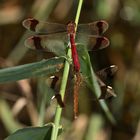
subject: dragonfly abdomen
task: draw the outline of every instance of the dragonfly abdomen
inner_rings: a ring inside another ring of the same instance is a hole
[[[75,72],[79,72],[80,70],[80,64],[77,51],[74,37],[74,34],[70,34],[70,40],[71,46],[72,56],[74,67]]]

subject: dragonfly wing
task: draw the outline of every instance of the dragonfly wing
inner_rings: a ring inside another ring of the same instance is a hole
[[[117,97],[117,96],[114,91],[112,87],[110,86],[108,86],[104,85],[106,86],[100,86],[101,90],[101,94],[99,98],[100,99],[108,99],[112,97]]]
[[[106,37],[93,35],[88,35],[80,34],[76,34],[76,43],[79,43],[85,45],[89,51],[95,51],[101,49],[103,49],[109,46],[109,41]]]
[[[86,34],[97,35],[102,35],[108,28],[108,23],[106,21],[102,20],[98,21],[97,21],[85,24],[79,24],[77,28],[77,32]]]
[[[97,80],[101,88],[101,92],[102,92],[100,99],[104,99],[112,97],[116,97],[116,95],[112,87],[111,86],[107,86],[103,81],[107,81],[107,79],[111,79],[118,69],[119,68],[115,65],[112,65],[108,67],[101,70],[97,72],[96,73]]]
[[[66,54],[66,48],[68,39],[67,34],[56,34],[58,35],[54,34],[56,35],[40,35],[32,36],[29,38],[25,40],[25,46],[27,46],[27,47],[32,49],[35,50],[41,51],[52,52],[59,56],[65,56]]]
[[[36,20],[38,19],[31,18],[27,18],[29,19],[25,19],[22,24],[23,24],[24,27],[29,30],[37,33],[38,34],[49,34],[53,33],[66,32],[66,25],[61,24],[57,23],[52,23],[40,21]]]
[[[107,99],[111,97],[116,97],[117,96],[114,91],[112,87],[111,86],[107,86],[98,76],[99,75],[96,75],[97,81],[99,85],[101,90],[101,94],[99,98],[100,99]]]
[[[118,68],[116,65],[112,65],[108,67],[100,70],[96,73],[102,80],[106,81],[108,79],[112,79],[112,78],[116,72],[117,72]]]
[[[61,94],[57,93],[52,97],[52,99],[56,99],[57,101],[57,102],[61,108],[64,108],[65,106],[64,102],[63,102]]]

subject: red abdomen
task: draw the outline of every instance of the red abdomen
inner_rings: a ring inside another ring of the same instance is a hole
[[[80,70],[80,65],[77,51],[74,37],[74,34],[70,34],[70,40],[72,53],[72,57],[74,66],[74,70],[77,72],[81,71]]]

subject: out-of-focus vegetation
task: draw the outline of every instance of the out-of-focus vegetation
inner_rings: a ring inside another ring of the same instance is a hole
[[[66,131],[60,138],[61,140],[68,138],[80,140],[84,137],[85,139],[114,140],[131,140],[129,139],[139,140],[140,126],[139,120],[140,116],[140,62],[140,15],[140,4],[139,0],[85,0],[81,12],[80,23],[87,23],[95,20],[104,19],[108,22],[110,27],[105,35],[110,39],[110,44],[109,48],[96,52],[90,54],[95,70],[98,70],[107,66],[114,64],[118,66],[118,71],[113,80],[108,82],[114,89],[117,97],[106,101],[117,122],[116,125],[112,125],[105,116],[96,100],[89,100],[91,95],[89,91],[82,86],[79,106],[80,106],[80,113],[87,116],[80,116],[78,120],[71,124],[73,112],[72,101],[72,92],[70,95],[69,88],[72,84],[68,82],[68,92],[66,95],[66,107],[63,112],[62,123]],[[24,47],[24,41],[28,34],[22,26],[22,21],[28,17],[34,17],[40,20],[63,23],[64,24],[68,23],[68,21],[74,20],[77,8],[78,0],[27,0],[29,1],[21,0],[10,0],[6,1],[0,1],[0,40],[1,44],[0,59],[0,67],[3,68],[10,66],[19,65],[37,61],[43,58],[50,58],[53,54],[46,53],[42,54],[31,51]],[[40,126],[44,123],[41,121],[45,119],[45,123],[49,122],[53,120],[54,112],[55,108],[52,103],[48,103],[45,108],[44,102],[49,98],[50,100],[50,95],[44,95],[44,91],[48,90],[46,86],[51,82],[46,80],[45,79],[30,79],[21,81],[5,83],[0,85],[0,140],[2,140],[11,133],[20,128],[27,126]],[[86,91],[86,95],[82,93]],[[39,101],[43,97],[44,100]],[[49,91],[50,94],[53,91]]]

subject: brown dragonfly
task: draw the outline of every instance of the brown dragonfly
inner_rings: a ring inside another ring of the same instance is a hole
[[[106,84],[105,81],[109,80],[113,78],[118,69],[119,68],[115,65],[112,65],[110,66],[100,70],[97,72],[96,73],[96,77],[101,90],[101,94],[99,98],[97,99],[99,100],[104,99],[108,99],[114,97],[116,97],[117,96],[114,91],[112,87]],[[61,96],[56,90],[55,94],[56,93],[52,98],[53,99],[55,98],[60,106],[63,108],[65,105],[65,104],[62,100]],[[52,76],[50,77],[52,80],[50,87],[53,89],[57,88],[56,87],[57,82],[59,81],[59,77],[57,76]],[[96,100],[95,98],[94,100]]]
[[[79,58],[77,50],[77,44],[84,44],[87,48],[90,51],[94,51],[108,47],[109,43],[109,40],[101,35],[108,29],[108,24],[106,21],[102,20],[89,23],[85,24],[78,24],[77,26],[77,30],[75,31],[76,26],[74,22],[70,22],[66,25],[56,23],[52,23],[40,21],[37,20],[32,18],[28,18],[23,21],[23,26],[27,29],[35,33],[34,35],[30,37],[25,41],[25,45],[30,48],[33,49],[43,51],[47,51],[52,52],[59,56],[63,56],[64,54],[66,57],[67,47],[71,47],[72,57],[75,74],[77,79],[75,83],[79,86],[78,82],[80,81],[80,65]],[[74,104],[77,104],[77,100],[76,103]]]

